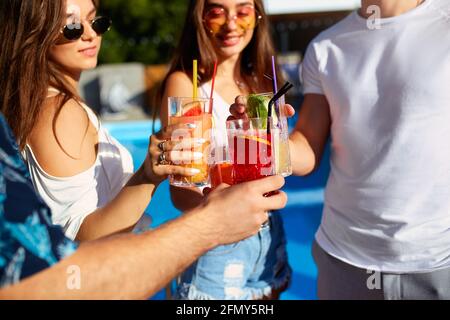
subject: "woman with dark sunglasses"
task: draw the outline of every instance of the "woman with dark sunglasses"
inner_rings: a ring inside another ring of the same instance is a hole
[[[83,70],[92,69],[97,65],[97,58],[101,43],[101,35],[110,29],[111,21],[106,17],[96,17],[96,4],[91,0],[44,0],[36,1],[2,0],[2,16],[8,18],[3,20],[0,30],[3,48],[0,53],[0,107],[13,130],[23,155],[27,162],[34,186],[51,209],[53,223],[61,225],[69,238],[85,241],[132,229],[142,216],[156,187],[168,174],[177,173],[188,176],[197,173],[180,167],[168,165],[168,161],[190,157],[192,152],[172,152],[172,143],[165,143],[174,127],[170,127],[152,137],[149,152],[142,166],[133,175],[133,165],[130,153],[105,131],[91,109],[82,102],[77,91],[78,81]],[[30,28],[25,6],[34,6],[34,12],[46,12],[51,14],[36,15]],[[21,16],[13,15],[19,11]]]
[[[215,82],[213,117],[218,132],[214,132],[216,148],[222,149],[227,147],[226,120],[230,116],[229,108],[237,96],[250,93],[272,92],[272,81],[265,79],[265,73],[272,74],[271,57],[275,54],[268,28],[268,20],[265,14],[262,0],[190,0],[182,35],[168,74],[163,83],[161,118],[164,124],[168,123],[168,114],[167,98],[171,96],[191,96],[193,91],[192,74],[192,60],[198,58],[199,66],[200,94],[206,97],[210,96],[215,61],[219,62]],[[238,243],[218,247],[204,255],[183,274],[176,295],[178,299],[275,299],[288,285],[291,274],[285,249],[286,243],[281,217],[276,213],[272,213],[269,224],[263,227],[257,235]],[[175,206],[183,211],[193,208],[201,201],[203,196],[200,189],[171,187],[171,195]]]

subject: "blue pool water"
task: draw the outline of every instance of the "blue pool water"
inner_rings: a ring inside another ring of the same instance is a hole
[[[329,170],[329,147],[326,151],[325,156],[319,169],[311,175],[306,177],[287,177],[284,189],[289,199],[287,206],[280,213],[283,217],[288,242],[287,247],[290,263],[293,269],[293,280],[289,289],[281,295],[281,299],[292,300],[316,299],[316,283],[317,271],[311,255],[311,247],[315,233],[320,223],[323,204],[323,193]],[[152,131],[152,123],[148,121],[135,121],[131,122],[109,123],[104,125],[115,138],[121,142],[133,155],[135,168],[139,167],[144,160],[147,150],[149,137]],[[146,211],[152,217],[152,228],[171,219],[175,218],[180,214],[178,210],[174,208],[170,200],[169,187],[167,181],[159,187]],[[164,299],[164,292],[160,292],[152,299]],[[159,124],[155,124],[156,130],[160,129]]]

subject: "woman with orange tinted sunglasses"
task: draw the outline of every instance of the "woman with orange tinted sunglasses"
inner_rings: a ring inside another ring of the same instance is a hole
[[[265,14],[262,0],[191,0],[183,32],[168,75],[164,81],[160,115],[164,125],[168,125],[168,114],[167,97],[172,96],[192,96],[193,89],[192,76],[192,60],[199,59],[199,95],[210,97],[215,62],[218,62],[217,75],[215,79],[213,119],[218,132],[215,132],[216,148],[227,148],[226,121],[230,115],[229,108],[237,96],[251,93],[272,92],[272,82],[264,78],[265,73],[272,73],[271,60],[274,50],[268,29],[268,20]],[[182,275],[176,297],[182,299],[266,299],[277,298],[280,292],[286,288],[290,280],[291,270],[288,264],[285,246],[286,242],[281,217],[277,214],[272,212],[269,224],[263,227],[258,234],[241,242],[218,247],[200,258],[191,268]],[[175,206],[184,212],[198,205],[203,196],[200,189],[171,187],[171,195]]]

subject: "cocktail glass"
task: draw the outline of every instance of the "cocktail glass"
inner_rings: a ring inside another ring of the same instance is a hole
[[[230,157],[232,165],[232,175],[234,184],[258,179],[275,174],[274,170],[273,151],[273,137],[271,133],[268,133],[267,126],[272,124],[272,119],[262,118],[252,118],[248,119],[243,119],[227,121],[227,129]]]
[[[273,144],[272,148],[273,152],[273,158],[274,174],[278,174],[286,177],[292,174],[292,170],[290,158],[289,141],[289,131],[284,100],[284,96],[274,103],[273,106],[271,119],[267,120],[269,112],[268,113],[269,101],[273,98],[273,93],[263,93],[261,94],[251,94],[245,97],[244,102],[246,106],[247,114],[249,118],[253,118],[266,119],[270,128],[271,139],[273,139]]]
[[[169,179],[171,185],[182,187],[202,187],[210,184],[209,170],[209,148],[212,124],[212,113],[211,109],[212,103],[211,99],[205,98],[168,97],[169,111],[169,124],[173,125],[178,124],[191,124],[195,125],[195,129],[180,129],[173,132],[171,140],[176,141],[180,141],[184,139],[194,139],[191,141],[199,141],[203,138],[204,144],[198,144],[192,143],[191,149],[193,152],[202,153],[203,157],[200,159],[191,159],[182,163],[173,163],[185,167],[199,169],[199,173],[190,177],[174,176],[170,176]]]

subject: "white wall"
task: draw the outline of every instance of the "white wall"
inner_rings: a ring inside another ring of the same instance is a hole
[[[360,7],[361,0],[264,0],[265,7],[269,15],[270,14],[284,14],[291,13],[312,12],[331,11],[352,10]]]

